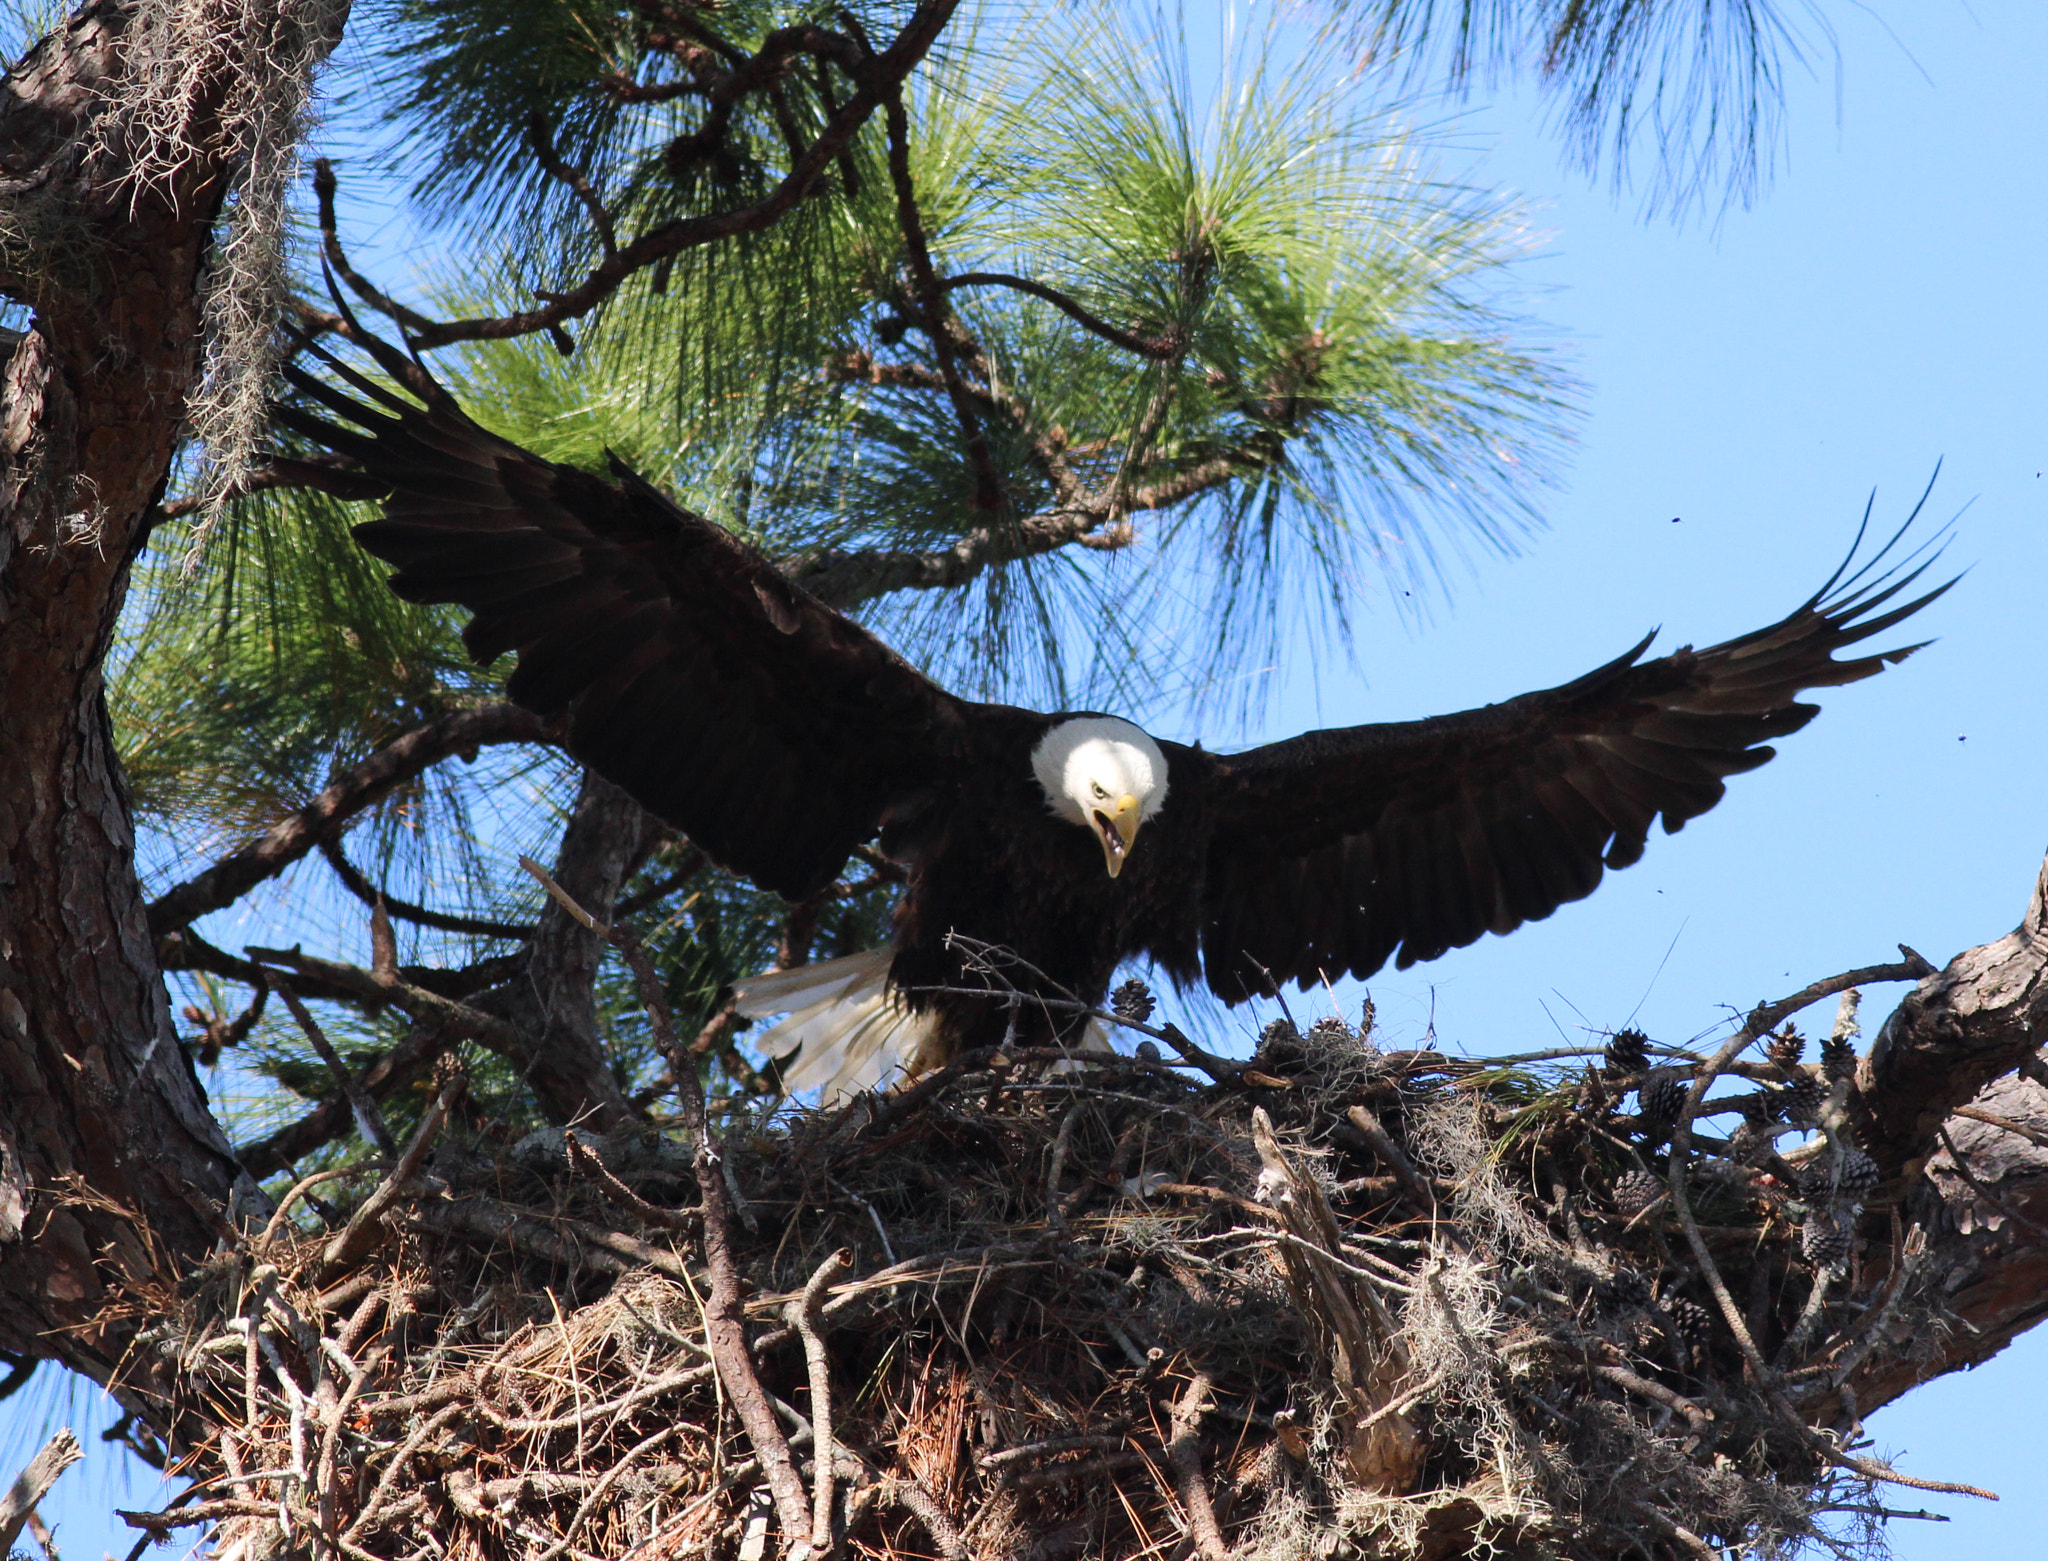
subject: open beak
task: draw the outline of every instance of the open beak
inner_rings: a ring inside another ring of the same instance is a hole
[[[1108,873],[1113,879],[1119,875],[1137,834],[1140,822],[1138,798],[1126,793],[1117,800],[1112,810],[1097,808],[1092,811],[1091,819],[1103,847]]]

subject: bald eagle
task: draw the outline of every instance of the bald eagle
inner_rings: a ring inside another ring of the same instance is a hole
[[[1899,623],[1949,587],[1888,607],[1928,563],[1837,574],[1782,621],[1707,649],[1644,659],[1651,637],[1569,684],[1453,715],[1318,731],[1231,755],[1159,740],[1111,713],[1039,711],[956,698],[726,530],[679,506],[613,458],[612,480],[547,461],[480,428],[412,359],[378,342],[369,348],[415,403],[312,347],[355,396],[294,367],[290,383],[351,426],[283,405],[280,423],[357,461],[385,496],[382,517],[354,528],[405,600],[467,607],[466,645],[481,664],[516,651],[509,697],[561,725],[567,749],[734,872],[795,902],[822,891],[867,842],[906,874],[891,948],[744,984],[742,1012],[790,1015],[765,1041],[791,1087],[841,1092],[1005,1038],[1073,1044],[1120,963],[1144,955],[1182,987],[1202,979],[1227,1004],[1322,979],[1408,966],[1548,915],[1640,857],[1654,821],[1673,832],[1720,800],[1725,777],[1757,767],[1817,712],[1798,692],[1857,681],[1905,658],[1917,645],[1837,661],[1832,654]],[[990,996],[957,935],[1007,951],[1023,1005]]]

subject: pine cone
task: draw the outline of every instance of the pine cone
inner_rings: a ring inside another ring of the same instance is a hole
[[[1826,1098],[1827,1093],[1820,1083],[1809,1075],[1802,1074],[1795,1078],[1782,1095],[1785,1119],[1796,1126],[1811,1127],[1818,1124],[1820,1107]]]
[[[1262,1055],[1277,1046],[1293,1045],[1299,1041],[1299,1033],[1293,1023],[1285,1018],[1276,1018],[1267,1024],[1261,1031],[1256,1051]]]
[[[1856,1069],[1857,1055],[1849,1039],[1832,1037],[1822,1043],[1820,1057],[1823,1073],[1831,1082],[1853,1078]]]
[[[1601,1304],[1615,1308],[1640,1307],[1651,1299],[1650,1287],[1639,1272],[1631,1268],[1619,1268],[1611,1277],[1598,1281],[1595,1286],[1595,1297]]]
[[[1311,1026],[1310,1039],[1326,1046],[1336,1044],[1348,1043],[1354,1040],[1355,1034],[1350,1025],[1340,1018],[1333,1016],[1319,1019]]]
[[[1804,1048],[1804,1038],[1793,1024],[1787,1023],[1767,1047],[1770,1060],[1789,1077],[1802,1060]]]
[[[1837,1181],[1839,1199],[1845,1204],[1861,1205],[1881,1179],[1881,1174],[1875,1161],[1860,1148],[1845,1146],[1841,1152],[1839,1173]]]
[[[1606,1045],[1604,1058],[1605,1068],[1609,1073],[1623,1076],[1640,1074],[1648,1069],[1647,1036],[1640,1030],[1630,1027],[1614,1033]]]
[[[1679,1337],[1694,1348],[1704,1347],[1712,1337],[1713,1314],[1700,1304],[1685,1297],[1672,1297],[1665,1300],[1664,1309]]]
[[[1111,997],[1111,1009],[1119,1018],[1137,1023],[1143,1023],[1149,1019],[1155,1008],[1155,1000],[1146,984],[1138,978],[1132,977],[1118,985]]]
[[[1666,1192],[1665,1183],[1657,1176],[1645,1170],[1635,1168],[1615,1180],[1610,1194],[1617,1211],[1625,1219],[1633,1219],[1651,1207]]]
[[[1851,1232],[1831,1215],[1822,1215],[1810,1220],[1801,1227],[1801,1248],[1804,1255],[1818,1270],[1837,1271],[1847,1266],[1851,1247]]]
[[[1664,1125],[1675,1123],[1685,1103],[1692,1081],[1689,1071],[1676,1066],[1656,1069],[1645,1078],[1639,1090],[1639,1102],[1642,1115],[1646,1121]]]

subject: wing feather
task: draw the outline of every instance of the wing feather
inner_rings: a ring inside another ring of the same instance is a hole
[[[517,652],[507,692],[543,716],[565,716],[566,746],[726,865],[766,887],[797,898],[826,885],[894,802],[950,779],[969,711],[852,622],[790,583],[770,561],[713,523],[678,506],[615,461],[611,479],[548,462],[479,428],[419,366],[382,342],[365,343],[387,373],[419,396],[409,401],[305,341],[335,380],[292,366],[285,373],[304,401],[275,410],[278,422],[358,461],[387,491],[382,518],[355,528],[362,545],[395,567],[392,589],[412,602],[461,604],[473,614],[463,638],[479,662]]]
[[[1220,760],[1216,827],[1210,851],[1203,945],[1208,982],[1226,1001],[1344,972],[1363,978],[1395,956],[1402,967],[1546,916],[1641,857],[1654,822],[1673,832],[1720,801],[1727,779],[1773,758],[1771,742],[1800,730],[1818,711],[1798,693],[1856,682],[1904,659],[1922,644],[1844,658],[1836,654],[1896,626],[1949,590],[1952,580],[1900,601],[1939,556],[1939,534],[1881,569],[1912,519],[1852,575],[1861,540],[1827,586],[1779,622],[1719,645],[1644,660],[1650,640],[1567,685],[1454,716],[1315,732]]]

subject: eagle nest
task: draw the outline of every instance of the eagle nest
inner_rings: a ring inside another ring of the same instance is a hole
[[[981,1051],[895,1092],[755,1122],[738,1106],[714,1138],[688,1088],[680,1135],[538,1135],[494,1157],[435,1135],[462,1085],[454,1076],[407,1153],[332,1205],[307,1188],[178,1296],[138,1349],[189,1408],[172,1438],[199,1483],[167,1512],[128,1515],[149,1536],[208,1522],[232,1561],[305,1553],[362,1561],[944,1556],[950,1558],[1676,1557],[1881,1549],[1873,1482],[1905,1479],[1855,1448],[1850,1373],[1875,1346],[1893,1350],[1939,1314],[1914,1256],[1870,1273],[1858,1231],[1889,1218],[1874,1168],[1841,1127],[1853,1024],[1809,1064],[1787,1025],[1762,1061],[1702,1060],[1624,1032],[1591,1059],[1482,1061],[1376,1048],[1369,1024],[1270,1025],[1250,1062],[1215,1059],[1149,1018],[1150,997],[1127,983],[1117,1016],[1181,1056]]]

